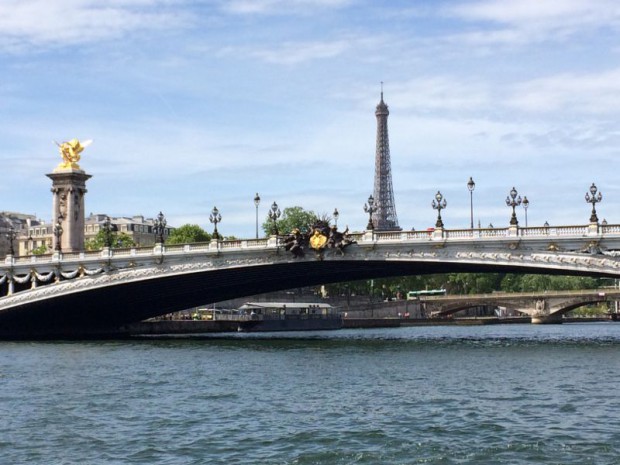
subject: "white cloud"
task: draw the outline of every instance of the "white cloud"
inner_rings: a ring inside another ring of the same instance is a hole
[[[341,55],[351,48],[351,43],[344,40],[339,40],[328,42],[295,42],[285,43],[276,49],[268,49],[256,50],[250,53],[255,57],[270,63],[286,64],[286,65],[302,63],[319,59],[332,58]]]
[[[4,0],[0,5],[0,48],[15,50],[54,45],[62,45],[89,42],[117,38],[137,30],[152,29],[166,29],[175,27],[187,21],[188,17],[172,8],[165,8],[174,4],[169,0],[117,0],[110,2],[101,2],[94,0]]]
[[[532,80],[518,84],[514,87],[512,95],[504,102],[510,107],[529,112],[542,113],[548,113],[561,111],[573,115],[581,113],[590,114],[617,114],[620,107],[620,68],[600,73],[568,73]]]
[[[557,0],[553,1],[525,0],[514,2],[507,2],[499,0],[488,0],[461,4],[444,10],[447,15],[474,22],[483,22],[499,26],[499,29],[482,29],[460,33],[453,36],[452,40],[463,41],[475,44],[490,44],[495,43],[520,45],[529,43],[549,40],[553,41],[564,40],[568,37],[580,32],[609,27],[616,29],[620,27],[620,5],[612,0]]]
[[[466,19],[475,20],[481,20],[521,26],[521,25],[535,23],[552,25],[589,24],[607,23],[611,20],[620,16],[620,8],[616,1],[604,0],[557,0],[551,1],[529,0],[521,0],[517,2],[507,2],[500,0],[489,0],[462,4],[450,9],[453,13]]]
[[[487,106],[490,102],[487,88],[483,83],[441,75],[424,77],[409,80],[401,83],[391,84],[389,90],[389,99],[394,102],[398,102],[398,107],[417,112],[436,111],[479,111]]]
[[[319,8],[341,8],[351,3],[351,0],[234,0],[223,3],[224,10],[237,14],[283,14],[301,12],[312,12]]]

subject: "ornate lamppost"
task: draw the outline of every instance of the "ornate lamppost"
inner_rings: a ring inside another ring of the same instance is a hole
[[[14,246],[14,242],[16,238],[17,234],[13,226],[11,226],[6,234],[6,237],[9,242],[9,255],[13,256],[15,255]]]
[[[512,215],[510,221],[510,225],[518,226],[518,222],[515,210],[516,206],[521,205],[522,201],[521,197],[517,195],[518,193],[514,186],[509,193],[506,199],[506,205],[512,208]]]
[[[258,208],[261,200],[259,195],[257,192],[254,198],[254,202],[256,211],[256,239],[258,239]]]
[[[276,202],[274,201],[270,208],[268,215],[273,224],[272,229],[274,235],[278,236],[279,234],[278,228],[277,225],[277,221],[281,215],[281,212]]]
[[[374,204],[374,196],[370,195],[367,202],[364,206],[364,211],[369,214],[369,220],[367,226],[367,230],[374,230],[374,225],[372,219],[372,215],[376,210],[376,208]]]
[[[339,213],[337,209],[338,208],[335,208],[333,214],[333,216],[336,228],[337,228]]]
[[[525,215],[525,226],[527,229],[528,225],[528,218],[527,213],[529,205],[529,201],[527,198],[527,196],[524,196],[522,201],[522,205],[524,209]]]
[[[598,219],[595,207],[596,203],[602,202],[602,194],[598,190],[596,185],[593,182],[589,190],[585,195],[585,199],[587,203],[592,203],[592,211],[590,219],[590,223],[598,223]]]
[[[436,228],[443,228],[444,226],[441,216],[441,210],[447,208],[447,201],[443,197],[440,191],[438,191],[435,198],[432,202],[432,208],[438,211],[438,215],[436,223]]]
[[[55,251],[60,252],[62,251],[61,244],[61,238],[63,233],[63,229],[60,220],[58,220],[54,226],[53,229],[53,234],[55,238]]]
[[[214,226],[213,238],[217,240],[221,237],[220,236],[217,229],[217,224],[221,221],[222,217],[218,209],[214,206],[210,215],[209,218],[210,222],[215,225]]]
[[[164,214],[160,211],[157,217],[154,221],[153,231],[156,237],[156,243],[160,244],[164,244],[164,235],[167,223]]]
[[[474,228],[473,217],[473,192],[475,188],[475,183],[472,177],[470,176],[467,186],[468,189],[470,194],[470,228],[472,229]]]
[[[107,215],[103,223],[102,227],[104,238],[104,245],[107,249],[112,247],[112,235],[113,227],[110,219]]]

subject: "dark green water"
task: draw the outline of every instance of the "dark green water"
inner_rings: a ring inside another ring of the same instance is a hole
[[[222,337],[191,339],[91,342],[0,343],[0,464],[530,464],[620,464],[620,323],[550,326],[514,325],[501,326],[412,328]]]

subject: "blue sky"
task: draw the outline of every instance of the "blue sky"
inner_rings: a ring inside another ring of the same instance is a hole
[[[140,214],[151,217],[163,210],[171,224],[196,223],[211,231],[207,215],[216,205],[224,218],[218,228],[222,234],[253,238],[255,226],[254,196],[257,191],[263,200],[259,208],[261,223],[274,200],[283,208],[297,205],[321,214],[340,210],[339,225],[362,231],[368,219],[362,208],[373,188],[376,121],[374,113],[382,80],[389,111],[389,129],[394,193],[400,226],[406,229],[433,226],[436,215],[429,204],[439,189],[449,203],[442,215],[447,228],[469,227],[468,178],[475,178],[474,219],[484,225],[507,226],[511,213],[504,200],[513,186],[530,200],[528,225],[588,223],[590,207],[583,197],[593,181],[605,196],[598,208],[600,218],[620,224],[620,191],[616,174],[620,147],[620,5],[614,0],[522,0],[515,2],[488,0],[439,1],[303,0],[1,0],[0,7],[0,154],[2,173],[0,210],[34,213],[45,220],[51,217],[50,181],[46,176],[61,160],[53,140],[94,139],[82,156],[81,167],[94,177],[87,184],[86,211],[121,216]],[[523,208],[517,211],[524,226]]]

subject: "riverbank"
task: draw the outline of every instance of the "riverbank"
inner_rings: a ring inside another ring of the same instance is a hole
[[[531,318],[527,317],[504,318],[492,317],[472,317],[468,318],[407,319],[403,318],[344,318],[343,323],[343,329],[391,328],[417,326],[468,326],[491,325],[520,324],[531,324]],[[145,335],[157,335],[172,334],[176,335],[187,334],[195,334],[237,332],[238,326],[238,320],[169,320],[147,321],[128,325],[125,329],[126,333],[132,336]],[[560,323],[586,323],[606,321],[611,321],[611,318],[564,318]]]

